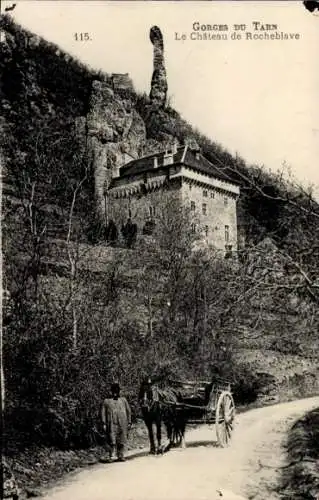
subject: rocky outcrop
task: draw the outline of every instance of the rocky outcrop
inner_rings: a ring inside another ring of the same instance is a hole
[[[161,31],[157,26],[153,26],[150,31],[150,39],[153,45],[154,49],[153,71],[151,85],[150,97],[152,105],[156,107],[162,107],[166,104],[167,90],[168,90],[166,72],[164,58],[164,48],[163,37]]]
[[[93,81],[89,105],[89,111],[86,117],[77,117],[76,124],[78,136],[83,138],[82,143],[86,144],[88,159],[94,172],[95,184],[95,194],[97,205],[97,213],[103,220],[106,208],[105,194],[113,177],[118,176],[120,167],[129,161],[144,155],[160,151],[176,142],[173,134],[174,124],[169,123],[163,108],[166,102],[167,88],[166,72],[164,61],[164,49],[162,33],[157,26],[153,26],[150,31],[150,39],[154,47],[154,68],[152,78],[150,96],[150,116],[149,121],[153,120],[161,126],[165,122],[168,127],[163,127],[151,138],[147,138],[146,127],[143,119],[136,111],[132,93],[128,92],[133,88],[128,74],[113,74],[111,79]]]
[[[95,180],[95,190],[98,215],[103,216],[105,209],[104,193],[108,187],[112,178],[117,176],[119,168],[132,159],[137,158],[141,155],[146,138],[145,126],[142,119],[133,107],[132,101],[116,95],[107,82],[101,81],[94,81],[89,106],[89,112],[86,118],[86,132],[81,119],[78,120],[78,124],[82,129],[82,133],[86,133],[88,158],[93,168]]]

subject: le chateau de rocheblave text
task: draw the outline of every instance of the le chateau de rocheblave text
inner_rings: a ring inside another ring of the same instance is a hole
[[[203,40],[299,40],[301,36],[299,32],[292,32],[282,31],[278,25],[276,24],[263,23],[259,21],[253,21],[250,25],[244,24],[234,24],[230,25],[226,24],[208,24],[197,21],[193,21],[191,32],[179,32],[175,31],[175,41],[196,40],[200,41]]]

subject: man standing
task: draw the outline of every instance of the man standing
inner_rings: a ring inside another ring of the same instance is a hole
[[[103,429],[107,435],[107,442],[109,453],[109,459],[111,460],[116,449],[118,461],[125,461],[124,452],[128,436],[128,430],[131,425],[131,410],[126,398],[120,396],[120,387],[118,383],[113,383],[111,387],[111,397],[104,400],[102,407],[102,416]]]

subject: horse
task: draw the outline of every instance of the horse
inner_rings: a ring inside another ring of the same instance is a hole
[[[187,388],[188,383],[170,381],[165,384],[163,388],[154,381],[149,378],[142,382],[139,393],[139,401],[142,412],[143,418],[148,430],[150,442],[150,452],[153,454],[164,451],[161,444],[161,427],[163,422],[165,425],[169,442],[168,449],[177,446],[186,447],[185,437],[185,433],[187,421],[197,417],[203,412],[203,408],[210,408],[213,393],[214,381],[205,384],[205,386],[194,392],[194,388]],[[156,428],[157,447],[154,440],[153,424]]]
[[[177,405],[179,398],[177,393],[171,389],[161,389],[149,378],[143,381],[140,388],[138,397],[144,421],[148,430],[150,445],[150,454],[163,453],[164,449],[161,442],[162,438],[162,422],[165,425],[169,442],[168,449],[176,444],[180,444],[185,448],[185,441],[184,437],[186,424],[183,414],[179,409]],[[157,443],[155,443],[153,425],[156,429],[156,435]]]

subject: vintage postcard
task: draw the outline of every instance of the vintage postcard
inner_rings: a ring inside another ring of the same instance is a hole
[[[65,1],[2,0],[0,21],[1,231],[2,258],[1,401],[3,498],[19,499],[39,496],[53,500],[236,500],[319,499],[319,335],[319,57],[319,1]]]

